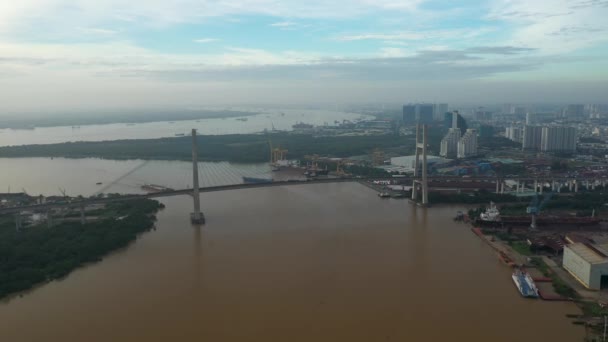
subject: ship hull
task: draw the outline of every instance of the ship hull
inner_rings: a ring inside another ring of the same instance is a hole
[[[264,178],[248,177],[242,177],[245,184],[256,184],[271,183],[274,181],[271,179]]]
[[[592,226],[600,224],[600,219],[585,217],[586,218],[543,217],[537,217],[536,222],[537,226],[545,226],[549,225],[554,226],[568,225],[573,226]],[[475,221],[477,225],[487,227],[514,226],[528,226],[532,223],[531,217],[527,216],[515,217],[506,217],[502,216],[500,221],[489,221],[478,219]]]

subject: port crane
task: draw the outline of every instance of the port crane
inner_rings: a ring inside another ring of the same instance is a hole
[[[270,165],[272,169],[272,171],[278,171],[280,167],[282,161],[285,165],[286,163],[286,158],[288,151],[289,150],[283,149],[280,146],[274,149],[270,138],[269,136],[268,141],[270,152]]]
[[[531,222],[530,229],[533,230],[537,229],[536,219],[538,215],[542,209],[551,198],[553,195],[553,191],[545,193],[541,202],[539,204],[539,194],[536,192],[527,209],[527,213],[531,215]]]

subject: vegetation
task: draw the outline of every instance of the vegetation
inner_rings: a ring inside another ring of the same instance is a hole
[[[61,157],[76,158],[93,157],[113,159],[150,159],[173,160],[191,160],[191,137],[132,140],[123,140],[99,142],[78,142],[56,144],[0,147],[0,157]],[[413,137],[373,136],[315,137],[311,135],[299,135],[283,133],[271,135],[272,144],[288,150],[288,159],[302,159],[307,155],[319,154],[323,156],[344,157],[371,153],[374,149],[414,145]],[[238,135],[199,136],[199,159],[205,161],[260,162],[268,161],[270,153],[268,136],[259,134],[245,134]]]
[[[531,260],[532,264],[536,266],[538,270],[542,272],[544,276],[548,277],[552,279],[553,286],[555,291],[560,295],[566,298],[578,299],[579,297],[578,293],[572,288],[564,282],[561,278],[551,271],[547,264],[545,263],[541,257],[532,257]]]
[[[517,252],[522,255],[528,256],[532,255],[532,253],[530,247],[527,242],[523,241],[515,241],[510,244],[511,248]]]
[[[139,200],[109,204],[101,214],[100,219],[82,225],[78,222],[64,222],[48,229],[46,225],[27,227],[17,233],[12,216],[0,217],[0,299],[16,292],[27,290],[40,283],[64,277],[76,268],[86,263],[98,261],[109,252],[126,246],[136,239],[137,235],[152,228],[155,218],[153,214],[162,206],[156,201],[150,200]]]

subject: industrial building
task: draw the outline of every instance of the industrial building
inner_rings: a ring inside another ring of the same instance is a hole
[[[541,145],[541,151],[546,152],[574,152],[576,149],[576,128],[572,127],[549,126],[542,128]]]
[[[606,251],[606,245],[602,246],[589,243],[582,243],[578,242],[564,246],[563,263],[563,267],[582,284],[586,287],[593,290],[598,290],[608,287],[608,251]]]
[[[478,137],[476,129],[467,129],[467,130],[463,137],[458,141],[457,148],[457,158],[466,158],[471,157],[477,155],[478,151]]]
[[[390,159],[390,165],[378,166],[388,172],[396,172],[400,173],[413,174],[415,169],[415,155],[408,156],[394,157]],[[429,169],[438,165],[448,163],[451,161],[437,156],[427,155],[427,164]],[[422,163],[422,160],[419,161]]]

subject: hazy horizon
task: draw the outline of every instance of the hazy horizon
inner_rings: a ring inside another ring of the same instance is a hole
[[[336,105],[375,103],[440,102],[454,104],[529,103],[603,103],[608,89],[608,0],[498,0],[449,2],[436,0],[308,1],[233,0],[218,2],[206,0],[156,1],[22,0],[0,4],[0,115],[24,112],[135,110],[216,106],[313,104]]]

